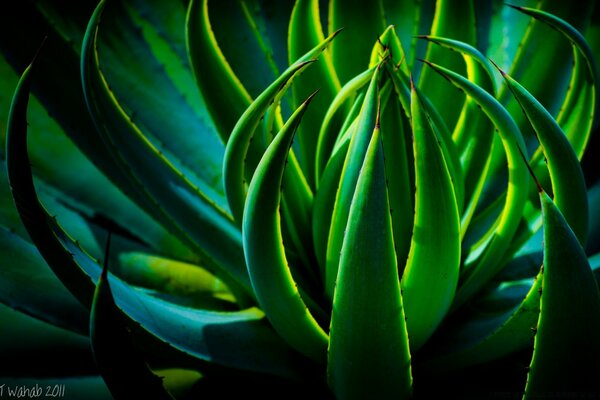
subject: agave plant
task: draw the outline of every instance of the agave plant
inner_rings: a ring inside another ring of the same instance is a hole
[[[588,192],[581,161],[596,123],[598,20],[593,0],[579,3],[522,1],[512,7],[495,1],[340,1],[299,0],[292,2],[249,0],[222,3],[207,1],[114,1],[66,2],[23,1],[0,17],[3,126],[6,142],[0,185],[0,332],[1,340],[0,395],[43,387],[46,396],[73,398],[200,398],[208,393],[226,397],[240,389],[288,397],[383,398],[424,398],[438,390],[467,397],[498,392],[538,396],[600,393],[600,297],[594,271],[600,267],[598,213],[599,185]]]

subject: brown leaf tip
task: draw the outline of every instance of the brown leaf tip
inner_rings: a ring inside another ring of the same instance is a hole
[[[519,146],[517,146],[517,147],[522,158],[530,174],[533,178],[537,187],[539,193],[545,192],[541,185],[535,174],[528,161],[527,160],[525,155]]]
[[[493,65],[501,74],[502,76],[506,78],[507,76],[507,75],[499,66],[494,60],[488,57],[488,59]]]

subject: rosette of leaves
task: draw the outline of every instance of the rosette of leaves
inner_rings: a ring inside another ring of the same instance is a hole
[[[289,397],[384,398],[426,397],[436,390],[465,396],[510,391],[532,398],[555,393],[600,393],[600,298],[594,273],[598,267],[598,185],[585,188],[595,180],[580,164],[596,125],[597,91],[598,10],[592,0],[579,3],[522,1],[512,7],[496,1],[316,1],[128,1],[72,2],[22,1],[1,15],[0,32],[4,150],[0,186],[0,308],[3,385],[65,384],[68,398],[198,398],[209,393],[226,397],[238,390]]]

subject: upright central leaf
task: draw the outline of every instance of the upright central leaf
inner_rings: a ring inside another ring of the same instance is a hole
[[[457,286],[460,260],[459,214],[451,178],[437,137],[425,112],[419,95],[413,87],[411,102],[414,141],[416,194],[415,199],[415,217],[412,242],[402,284],[404,292],[408,331],[413,351],[422,346],[443,319],[449,309]]]
[[[350,207],[360,171],[373,131],[377,117],[378,87],[379,68],[377,68],[371,79],[358,119],[358,124],[350,142],[343,168],[339,187],[336,195],[328,241],[326,263],[325,290],[327,295],[332,298],[340,260],[340,252],[348,219]]]
[[[388,398],[408,398],[412,383],[408,339],[402,303],[386,182],[383,149],[377,124],[372,137],[359,177],[351,208],[343,246],[340,266],[334,298],[331,326],[328,369],[329,384],[339,399]]]

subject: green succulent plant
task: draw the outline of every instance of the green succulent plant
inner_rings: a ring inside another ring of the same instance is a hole
[[[598,220],[600,189],[592,172],[580,164],[596,125],[600,17],[595,2],[522,1],[511,7],[496,1],[441,0],[376,2],[299,0],[183,1],[106,1],[68,2],[21,1],[0,17],[1,105],[7,116],[0,127],[6,141],[0,178],[0,372],[0,391],[38,384],[71,398],[200,398],[209,394],[229,396],[237,389],[287,397],[384,398],[426,398],[437,390],[464,398],[497,392],[533,398],[551,394],[600,394],[600,299],[595,272],[600,266]]]

